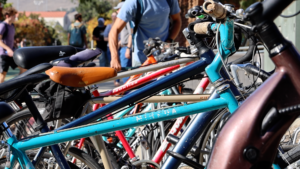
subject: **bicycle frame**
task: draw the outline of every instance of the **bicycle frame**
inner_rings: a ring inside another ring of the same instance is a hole
[[[210,66],[206,68],[206,71],[212,81],[215,82],[222,77],[220,73],[222,65],[219,54],[212,62],[212,58],[214,58],[214,53],[208,49],[201,53],[202,58],[198,61],[158,81],[152,83],[116,101],[74,121],[65,125],[54,131],[46,133],[43,133],[36,137],[28,138],[18,141],[13,135],[7,140],[10,145],[14,155],[11,158],[11,164],[13,165],[16,159],[18,159],[22,166],[33,168],[33,167],[26,155],[24,151],[28,149],[36,148],[81,138],[102,134],[109,132],[156,122],[175,118],[212,110],[228,107],[232,113],[237,108],[238,104],[229,87],[233,87],[233,92],[237,92],[234,86],[227,84],[221,85],[219,89],[220,98],[182,106],[177,106],[159,110],[136,115],[132,115],[125,118],[108,121],[100,122],[93,124],[82,126],[78,126],[80,125],[92,122],[119,108],[133,103],[155,92],[170,86],[176,82],[181,81],[203,71],[206,66],[212,63]],[[233,22],[229,21],[224,27],[229,27],[233,26]],[[230,51],[222,53],[223,58],[230,54]],[[229,31],[226,29],[221,29],[221,31]],[[231,50],[234,51],[234,46]]]
[[[250,14],[250,18],[257,25],[264,26],[256,28],[258,33],[266,45],[270,50],[270,56],[276,67],[275,71],[272,76],[249,97],[229,120],[223,128],[217,139],[213,150],[207,168],[270,168],[272,163],[276,157],[278,151],[277,149],[281,139],[289,127],[300,114],[300,109],[279,113],[279,110],[299,104],[300,94],[300,80],[299,76],[300,68],[300,54],[294,46],[284,38],[276,26],[273,21],[282,11],[286,7],[293,1],[291,0],[284,1],[274,0],[271,0],[260,3],[253,4],[253,9],[260,9]],[[275,113],[279,114],[279,119],[273,119],[267,118],[272,115],[271,108],[275,108]],[[267,119],[270,125],[262,130],[264,126],[262,122]],[[226,156],[222,153],[226,149]],[[252,152],[253,156],[248,154]],[[236,127],[241,125],[244,127]]]
[[[197,141],[205,129],[206,127],[217,112],[218,111],[208,111],[210,112],[201,113],[196,115],[189,124],[185,130],[182,134],[181,137],[175,146],[172,151],[181,155],[186,156]],[[230,52],[228,45],[231,45],[233,42],[225,38],[226,37],[232,37],[231,33],[233,33],[233,25],[227,18],[226,24],[230,24],[230,26],[224,27],[222,24],[220,28],[221,41],[220,46],[219,46],[221,54],[217,53],[217,58],[221,56],[225,59],[226,56],[228,56],[228,52]],[[162,167],[162,169],[173,168],[178,168],[181,162],[180,160],[175,158],[171,156],[169,156],[165,162]],[[216,69],[215,65],[216,66],[217,66],[220,71],[222,64],[220,59],[216,60],[215,58],[214,62],[220,62],[217,64],[212,64],[206,68],[206,70],[207,74],[212,82],[219,78],[216,75],[215,77],[210,73],[212,69]],[[216,93],[215,93],[211,95],[210,99],[215,99],[219,97]],[[216,24],[212,24],[211,28],[216,30]],[[234,110],[233,111],[229,110],[232,114]]]
[[[160,147],[154,156],[152,160],[158,164],[160,163],[167,151],[171,145],[172,144],[168,142],[166,138],[164,138],[163,142],[162,142]],[[172,127],[168,135],[171,134],[176,136],[178,134],[182,127],[185,123],[189,116],[184,116],[186,117],[182,117],[178,118]],[[202,94],[204,90],[205,90],[209,83],[209,79],[206,77],[204,77],[199,84],[194,92],[194,94]]]

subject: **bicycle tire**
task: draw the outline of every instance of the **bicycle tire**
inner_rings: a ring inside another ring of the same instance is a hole
[[[85,164],[91,169],[104,169],[101,165],[90,156],[88,154],[81,150],[75,147],[70,147],[68,153],[69,154],[77,159],[78,159]]]
[[[100,156],[98,152],[94,146],[90,141],[88,137],[84,142],[84,147],[86,148],[87,152],[88,153],[90,157],[95,158],[95,159]],[[118,157],[112,149],[105,143],[105,144],[108,154],[110,161],[114,169],[116,169],[120,168],[118,162],[117,162],[118,160],[117,159]],[[96,150],[93,152],[91,152],[91,150]],[[104,165],[103,167],[101,162],[100,165],[101,163],[102,168],[104,168]]]
[[[68,154],[69,154],[79,160],[90,168],[93,169],[99,169],[103,168],[101,165],[86,153],[83,151],[74,147],[70,147]],[[7,120],[7,123],[10,127],[10,125],[20,121],[22,120],[26,120],[32,118],[32,116],[29,110],[27,109],[25,109],[15,114]],[[16,138],[20,138],[20,134],[18,128],[12,132],[18,137]]]
[[[33,160],[37,152],[38,151],[31,150],[29,150],[25,152],[31,161],[32,160]],[[4,169],[5,168],[6,158],[1,158],[0,161],[0,169]],[[72,163],[68,161],[67,161],[69,165],[70,168],[73,169],[80,169],[79,167]],[[43,156],[43,158],[49,158],[53,156],[49,153],[44,153]],[[21,169],[21,167],[15,166],[18,164],[16,163],[14,167],[14,169]],[[36,169],[42,169],[41,166],[37,165],[39,166],[36,166]],[[41,162],[44,162],[44,160],[41,160]],[[44,168],[46,169],[48,167]]]
[[[229,111],[226,109],[220,109],[218,114],[212,119],[213,121],[209,126],[206,131],[201,135],[203,135],[200,146],[200,150],[202,150],[209,151],[207,146],[206,144],[209,139],[209,136],[210,138],[212,134],[211,132],[216,129],[216,127],[218,128],[219,123],[223,115],[224,115]],[[209,155],[200,153],[199,156],[199,162],[201,165],[205,165],[208,161]],[[214,144],[215,140],[215,138],[212,138],[211,147],[212,148]],[[215,134],[212,135],[218,135],[219,130],[220,132],[220,127]],[[221,129],[223,125],[224,127],[224,123],[221,127]],[[206,160],[205,158],[204,156],[206,156]]]

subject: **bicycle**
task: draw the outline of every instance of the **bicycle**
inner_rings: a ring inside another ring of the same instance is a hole
[[[203,70],[209,60],[214,57],[213,53],[209,49],[202,53],[202,60],[191,65],[162,79],[159,81],[150,84],[140,89],[139,90],[124,97],[115,102],[108,105],[102,108],[79,119],[60,127],[60,129],[67,128],[71,126],[77,126],[78,121],[81,123],[84,119],[84,123],[88,123],[98,119],[100,117],[94,116],[96,114],[94,113],[107,111],[109,109],[115,109],[116,102],[122,103],[120,102],[124,99],[123,103],[118,105],[118,107],[124,106],[128,104],[128,101],[132,102],[132,96],[136,98],[134,100],[138,100],[145,96],[149,95],[149,92],[155,91],[156,91],[170,85],[174,82],[168,81],[175,77],[178,77],[178,81],[185,79],[191,76],[196,73],[195,72]],[[130,116],[123,119],[115,120],[109,122],[105,122],[108,123],[130,119],[135,121],[135,123],[130,125],[126,125],[122,127],[127,128],[131,126],[141,125],[146,123],[141,120],[146,119],[142,115],[135,116]],[[171,116],[161,115],[159,119],[172,118],[181,116],[189,114],[187,112],[183,113],[179,113],[179,111],[176,111],[177,108],[180,109],[180,107],[175,107],[174,109],[176,112],[174,115],[174,110],[172,117],[168,112],[165,113]],[[227,102],[221,101],[224,99],[217,99],[215,100],[205,101],[208,103],[217,103],[218,106],[213,108],[218,108],[227,105]],[[197,104],[201,105],[202,109],[205,107],[205,109],[212,109],[211,105],[207,104],[202,108],[204,102],[199,102],[201,103],[197,103],[191,105],[198,105]],[[221,77],[217,72],[213,74],[215,78]],[[225,92],[229,90],[229,85],[227,85],[228,88],[224,91],[226,96],[231,94]],[[88,136],[82,133],[81,135],[77,135],[79,138]],[[146,117],[150,117],[152,113],[145,113]],[[235,103],[229,106],[230,109],[234,108],[232,107],[236,102],[232,100]],[[75,134],[79,134],[78,130],[81,130],[78,128],[74,130],[77,130]],[[34,140],[40,137],[31,138],[30,140]],[[60,141],[65,141],[60,138],[56,138]],[[90,130],[89,134],[96,134],[91,131]],[[173,109],[168,109],[171,114]],[[136,123],[136,117],[138,117],[138,123]],[[42,134],[41,137],[48,135],[46,134]],[[187,104],[186,108],[192,106]],[[224,97],[224,92],[220,94]],[[152,121],[157,121],[158,119],[153,119]],[[51,141],[51,145],[56,142]],[[201,109],[194,111],[200,112]],[[198,45],[201,45],[201,42],[198,42]],[[99,130],[100,134],[104,132]],[[40,145],[46,142],[40,142]],[[157,114],[158,112],[153,113],[153,115]],[[150,90],[149,86],[151,86],[152,90]],[[122,128],[117,127],[116,130]],[[50,141],[45,139],[42,141]],[[68,133],[68,130],[63,131]],[[147,123],[152,122],[150,121],[145,122]],[[156,85],[159,88],[155,88]],[[195,112],[189,112],[192,113],[197,113]],[[60,131],[56,133],[61,133]],[[28,143],[28,140],[25,142]],[[203,59],[206,58],[205,61]],[[22,141],[23,145],[25,145]],[[34,147],[29,146],[32,148]],[[83,129],[85,128],[80,128]],[[115,129],[110,129],[113,130]],[[104,131],[107,132],[109,131]],[[34,145],[37,146],[39,145]]]
[[[299,54],[293,45],[284,38],[276,26],[273,21],[292,1],[267,0],[269,1],[253,3],[245,12],[245,20],[251,21],[256,27],[257,32],[269,50],[271,58],[276,65],[276,69],[272,76],[242,104],[237,111],[224,126],[217,139],[215,145],[219,149],[213,149],[207,168],[249,168],[253,167],[258,168],[271,168],[272,164],[277,157],[278,152],[277,148],[282,137],[290,125],[299,115],[298,103],[299,97],[299,78],[296,72],[300,72],[299,65]],[[240,124],[241,120],[244,120],[243,128],[235,128],[233,127]],[[221,152],[225,150],[227,152],[225,160]],[[285,99],[281,99],[284,93]],[[274,167],[280,167],[275,164]],[[234,159],[239,159],[238,162]]]

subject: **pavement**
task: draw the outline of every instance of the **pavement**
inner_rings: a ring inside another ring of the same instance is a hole
[[[17,68],[14,70],[10,68],[9,69],[5,78],[5,81],[9,80],[10,79],[11,79],[19,74],[19,69]]]

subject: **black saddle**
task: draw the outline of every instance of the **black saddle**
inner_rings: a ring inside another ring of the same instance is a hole
[[[80,51],[85,50],[81,48],[76,48],[72,46],[41,46],[39,47],[26,47],[18,49],[14,52],[14,54],[13,58],[16,64],[21,67],[27,69],[29,69],[41,63],[48,63],[53,60],[63,57],[71,56],[72,55]]]
[[[25,90],[28,85],[32,85],[40,82],[44,80],[49,79],[48,75],[44,74],[37,74],[49,69],[52,68],[52,65],[48,63],[44,63],[39,65],[38,65],[28,70],[24,73],[0,84],[0,100],[8,102],[11,101],[15,100],[19,95],[20,94]]]
[[[73,55],[69,57],[65,57],[57,59],[51,62],[53,66],[68,67],[77,67],[81,65],[87,67],[87,64],[91,63],[93,60],[100,56],[102,52],[101,50],[97,48],[98,49],[86,49]]]
[[[0,102],[0,123],[3,123],[4,122],[14,114],[15,112],[8,104],[4,102]]]

